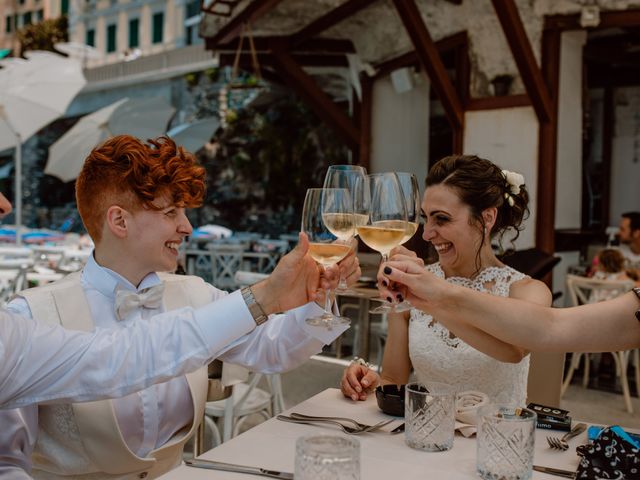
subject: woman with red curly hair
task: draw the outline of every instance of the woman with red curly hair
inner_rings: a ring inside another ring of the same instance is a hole
[[[197,307],[228,295],[196,277],[166,274],[176,269],[179,245],[192,230],[184,209],[201,205],[205,191],[204,170],[191,155],[165,136],[145,143],[129,135],[121,135],[108,140],[94,149],[87,158],[76,184],[78,210],[95,246],[94,252],[81,273],[70,275],[60,282],[23,292],[10,306],[17,313],[84,330],[146,321],[154,314],[183,307]],[[15,431],[24,431],[20,448],[0,446],[0,466],[4,458],[28,472],[32,469],[30,454],[33,449],[33,476],[49,478],[71,476],[86,478],[155,478],[181,463],[183,445],[192,434],[203,415],[208,386],[207,371],[203,369],[192,374],[175,378],[132,395],[114,400],[54,407],[26,408],[10,422],[0,418],[0,422]],[[229,346],[219,359],[265,373],[273,373],[293,368],[336,338],[344,329],[326,330],[308,326],[304,320],[323,310],[312,302],[274,317]],[[357,262],[352,255],[343,265],[353,282],[360,275]],[[243,289],[243,299],[252,296],[252,291]],[[85,317],[93,320],[85,325],[78,320]],[[229,311],[229,316],[234,319],[241,312]],[[266,320],[264,313],[255,322]]]

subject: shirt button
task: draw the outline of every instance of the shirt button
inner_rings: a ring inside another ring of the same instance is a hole
[[[147,477],[148,473],[149,472],[143,472],[138,475],[138,477],[141,479],[143,479]]]

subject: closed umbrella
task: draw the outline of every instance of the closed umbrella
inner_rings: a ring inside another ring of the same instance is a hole
[[[9,59],[0,61],[3,68],[0,72],[0,150],[15,147],[15,217],[18,230],[22,222],[22,182],[21,149],[22,143],[43,127],[63,114],[73,99],[86,83],[80,63],[76,60],[49,52],[34,51],[27,54],[27,60]],[[18,231],[17,242],[20,243],[20,235]]]
[[[206,144],[211,138],[220,125],[220,120],[216,117],[209,117],[203,119],[197,120],[191,123],[183,124],[173,128],[166,134],[170,137],[179,145],[183,146],[187,150],[191,152],[196,152]]]
[[[81,170],[86,157],[95,146],[111,136],[122,134],[130,134],[143,140],[156,137],[164,133],[169,120],[175,111],[173,107],[161,98],[137,99],[129,99],[125,98],[81,118],[77,123],[49,148],[49,157],[44,173],[57,177],[66,182],[77,178]]]

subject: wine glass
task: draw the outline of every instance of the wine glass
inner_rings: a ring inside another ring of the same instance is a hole
[[[351,194],[354,212],[355,226],[366,225],[368,220],[369,204],[367,173],[365,168],[357,165],[332,165],[328,169],[324,182],[324,188],[347,188]],[[340,280],[336,292],[345,295],[359,295],[361,294],[349,288],[341,271]],[[330,214],[325,214],[325,221],[330,227],[331,223]],[[338,235],[335,231],[334,234]]]
[[[370,213],[367,225],[357,227],[358,233],[363,242],[371,248],[381,253],[383,262],[387,262],[389,252],[401,243],[407,234],[407,211],[405,199],[397,175],[393,172],[368,175],[370,195]],[[380,306],[375,308],[369,313],[386,313],[394,310],[393,305],[387,301]]]
[[[307,189],[302,216],[302,231],[307,234],[310,242],[309,253],[314,260],[325,268],[334,265],[348,255],[351,250],[350,242],[355,233],[355,225],[350,191],[346,189],[315,189]],[[332,302],[332,296],[329,288],[325,293],[325,310],[323,314],[306,320],[308,324],[315,326],[324,326],[331,330],[334,326],[350,324],[349,318],[334,315],[331,310]],[[324,219],[329,219],[328,224]]]
[[[402,172],[395,172],[398,177],[405,201],[407,209],[407,230],[405,236],[399,244],[404,244],[411,239],[417,230],[420,218],[421,205],[419,188],[417,179],[414,174]],[[395,305],[395,311],[399,312],[411,310],[414,307],[407,301],[403,301]]]

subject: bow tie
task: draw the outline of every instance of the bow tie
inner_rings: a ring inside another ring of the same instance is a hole
[[[164,286],[161,282],[160,284],[147,288],[137,292],[118,287],[115,293],[115,309],[117,320],[123,320],[132,311],[141,307],[150,309],[159,308],[162,304],[162,299]]]

